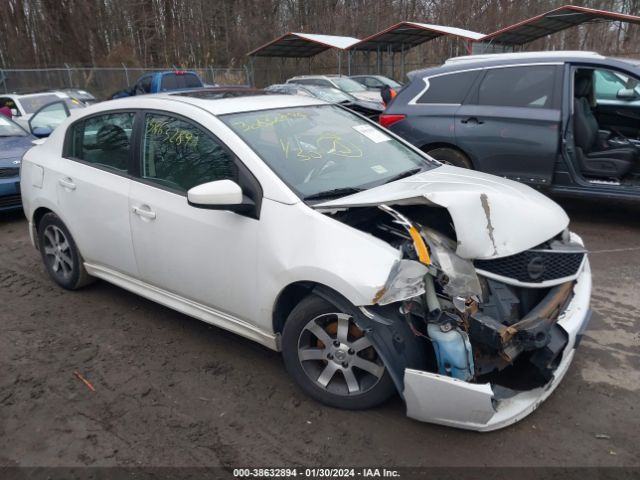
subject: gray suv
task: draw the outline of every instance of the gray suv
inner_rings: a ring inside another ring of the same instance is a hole
[[[640,199],[640,60],[608,58],[591,52],[532,52],[461,57],[448,60],[443,66],[411,72],[407,83],[380,118],[380,123],[442,162],[500,175],[560,194]]]

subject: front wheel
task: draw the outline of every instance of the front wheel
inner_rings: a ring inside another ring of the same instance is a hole
[[[318,296],[310,295],[302,300],[293,310],[286,321],[283,333],[283,356],[286,368],[303,391],[316,400],[333,407],[349,409],[365,409],[381,404],[395,393],[395,387],[383,363],[374,347],[361,329],[357,327],[352,318]]]
[[[441,148],[436,148],[425,151],[428,155],[444,164],[469,169],[473,169],[473,165],[466,155],[458,150],[450,148],[443,147]]]

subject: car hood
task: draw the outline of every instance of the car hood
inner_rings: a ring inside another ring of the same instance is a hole
[[[431,170],[358,193],[327,202],[316,204],[314,208],[325,210],[381,205],[398,205],[421,204],[434,205],[446,208],[452,218],[458,241],[456,253],[463,258],[474,259],[485,259],[509,256],[534,247],[554,237],[568,226],[569,220],[563,209],[552,200],[523,184],[479,172],[443,165]]]
[[[9,166],[16,166],[14,165],[10,165],[14,159],[20,160],[26,151],[33,146],[31,142],[33,137],[29,136],[26,136],[24,137],[0,137],[0,166],[4,167]]]

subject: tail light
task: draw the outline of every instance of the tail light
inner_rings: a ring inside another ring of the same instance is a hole
[[[382,127],[388,128],[392,125],[406,118],[406,115],[402,114],[381,114],[379,117],[379,122]]]

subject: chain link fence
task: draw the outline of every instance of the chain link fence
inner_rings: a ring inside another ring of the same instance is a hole
[[[86,90],[101,100],[109,98],[112,94],[133,84],[143,75],[149,73],[175,69],[175,67],[158,68],[146,68],[128,67],[124,65],[120,67],[76,67],[68,66],[57,68],[33,69],[0,69],[0,92],[5,93],[15,92],[20,93],[68,88],[77,88]],[[187,70],[196,72],[206,84],[233,85],[249,85],[249,73],[246,68],[229,68],[210,66],[208,67],[188,68]]]

